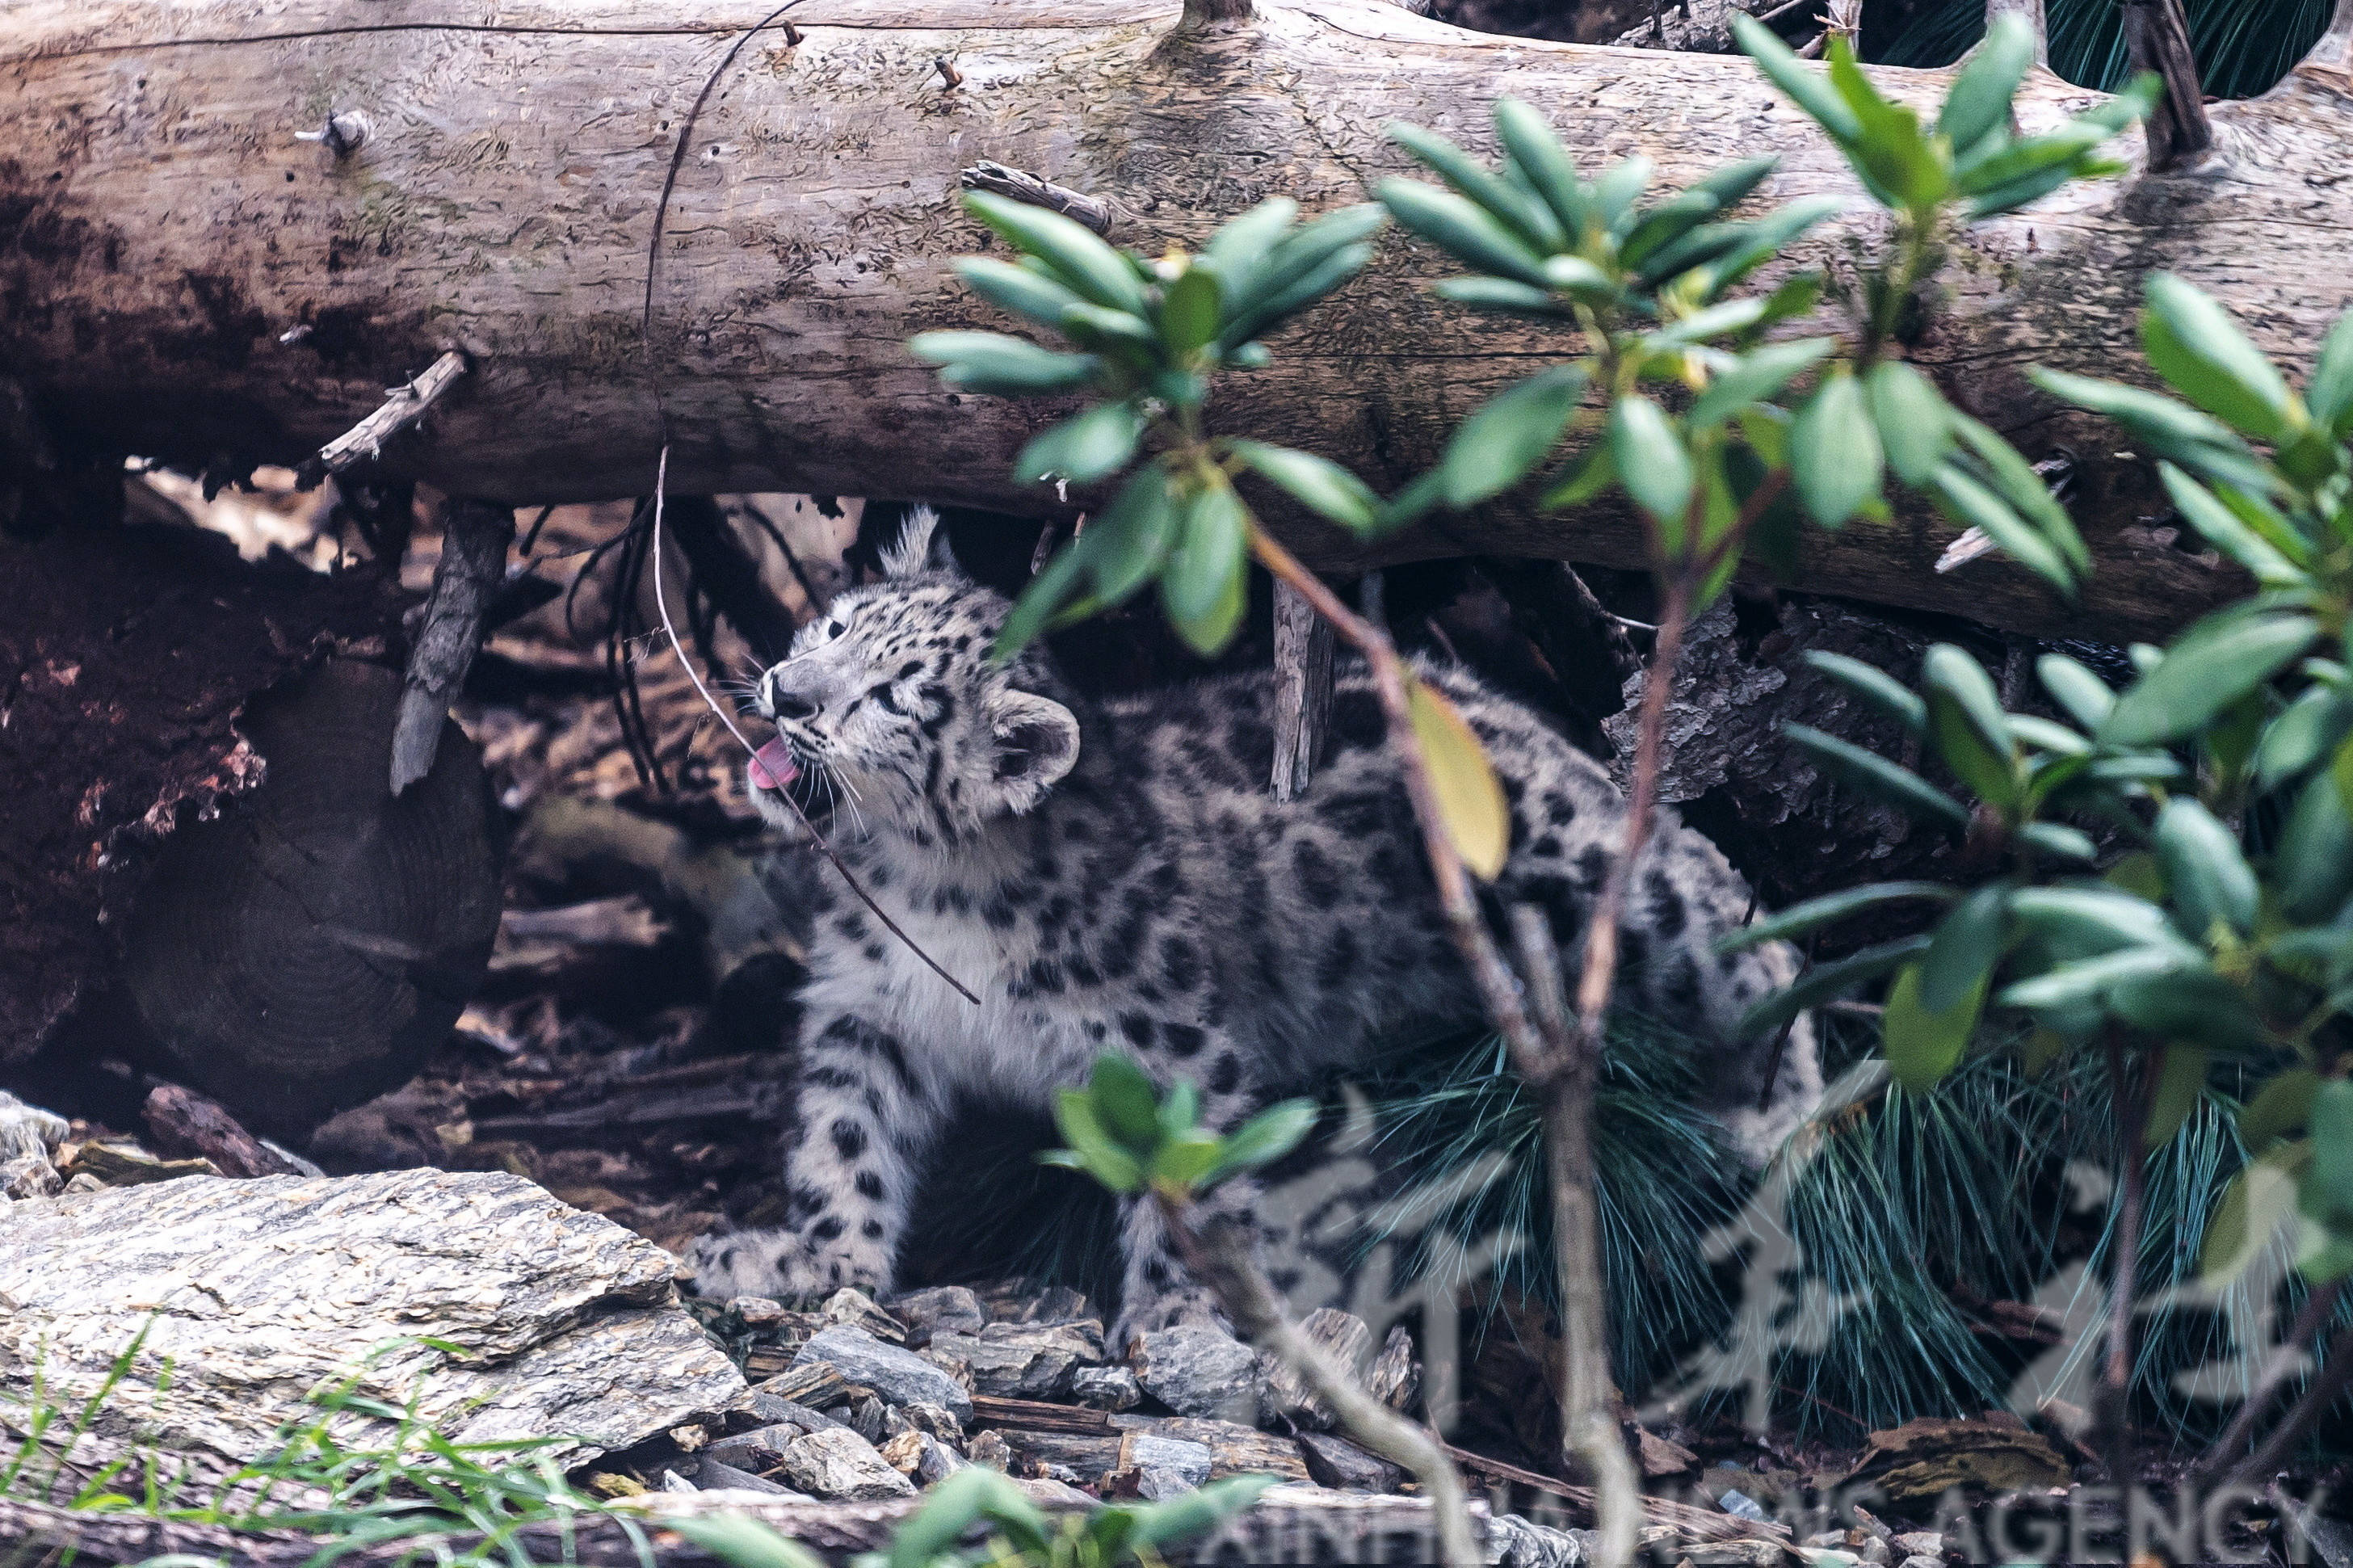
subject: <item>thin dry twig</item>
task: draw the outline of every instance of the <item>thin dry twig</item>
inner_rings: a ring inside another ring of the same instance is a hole
[[[331,476],[341,474],[361,462],[380,457],[384,444],[422,418],[468,369],[466,355],[453,349],[441,354],[432,364],[404,386],[387,389],[385,401],[347,431],[328,443],[298,469],[297,487],[308,492]]]
[[[1412,1473],[1430,1499],[1442,1561],[1451,1568],[1477,1568],[1488,1561],[1472,1531],[1466,1490],[1445,1446],[1426,1430],[1398,1414],[1370,1394],[1320,1346],[1288,1319],[1272,1287],[1252,1258],[1250,1239],[1230,1217],[1210,1214],[1197,1231],[1185,1205],[1156,1198],[1170,1236],[1189,1274],[1213,1291],[1245,1338],[1269,1350],[1293,1370],[1354,1439]]]
[[[2310,1346],[2333,1314],[2348,1283],[2340,1277],[2313,1287],[2289,1330],[2269,1357],[2231,1425],[2189,1469],[2192,1478],[2210,1477],[2221,1469],[2245,1447],[2256,1422],[2269,1410],[2281,1385],[2310,1359]]]
[[[659,457],[651,519],[650,548],[654,572],[654,599],[670,647],[698,694],[751,757],[757,752],[729,713],[715,701],[683,647],[670,613],[662,578],[662,522],[669,446],[665,443]],[[786,789],[773,791],[786,803],[811,840],[858,897],[885,927],[967,1001],[978,1006],[979,998],[948,971],[898,925],[853,874]]]

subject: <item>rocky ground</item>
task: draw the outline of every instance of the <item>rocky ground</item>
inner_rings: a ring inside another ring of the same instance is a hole
[[[1283,1483],[1271,1506],[1345,1543],[1376,1529],[1416,1528],[1417,1489],[1398,1468],[1346,1438],[1291,1373],[1213,1329],[1181,1327],[1145,1335],[1123,1357],[1105,1343],[1103,1312],[1077,1289],[1018,1282],[925,1287],[878,1302],[848,1288],[812,1307],[747,1297],[723,1303],[680,1299],[670,1255],[514,1174],[420,1169],[338,1178],[257,1168],[305,1162],[248,1139],[183,1090],[158,1109],[157,1126],[179,1128],[180,1158],[5,1105],[0,1242],[0,1427],[26,1433],[34,1402],[100,1411],[59,1447],[69,1475],[92,1476],[164,1439],[190,1481],[215,1482],[316,1412],[315,1390],[344,1387],[385,1403],[332,1414],[336,1438],[356,1448],[385,1438],[388,1405],[472,1445],[540,1439],[591,1493],[668,1511],[749,1507],[781,1523],[808,1520],[790,1505],[904,1502],[968,1464],[1000,1469],[1051,1507],[1171,1498],[1227,1475],[1274,1475]],[[1852,1454],[1799,1453],[1749,1441],[1747,1461],[1703,1461],[1665,1435],[1637,1431],[1652,1488],[1645,1541],[1694,1564],[1799,1562],[1930,1568],[1970,1554],[1925,1522],[1947,1489],[2064,1499],[2077,1478],[2069,1456],[2012,1419],[1913,1422]],[[1584,1560],[1590,1494],[1556,1477],[1458,1447],[1497,1563],[1556,1567]],[[1402,1327],[1376,1349],[1362,1321],[1326,1308],[1304,1325],[1322,1343],[1356,1358],[1368,1387],[1394,1408],[1415,1413],[1423,1369]],[[1874,1484],[1878,1507],[1829,1517],[1857,1483]]]

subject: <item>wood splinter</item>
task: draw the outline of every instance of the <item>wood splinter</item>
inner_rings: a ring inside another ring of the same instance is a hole
[[[421,628],[411,651],[394,732],[389,782],[395,797],[431,771],[448,705],[460,688],[481,642],[486,610],[503,582],[507,552],[515,534],[512,511],[490,502],[452,498],[443,511],[443,542]]]
[[[959,184],[963,188],[983,190],[1041,207],[1066,216],[1100,235],[1109,232],[1115,215],[1108,203],[1022,171],[985,159],[959,172]]]
[[[1304,789],[1320,758],[1328,728],[1334,693],[1334,634],[1330,626],[1296,589],[1278,580],[1274,590],[1274,754],[1271,782],[1274,798],[1281,802],[1296,800]]]
[[[469,368],[465,355],[454,349],[442,354],[427,368],[404,386],[387,389],[385,401],[343,435],[327,443],[298,470],[298,486],[306,491],[364,461],[380,458],[384,444],[421,418]]]
[[[935,69],[942,78],[945,90],[952,91],[961,87],[965,79],[947,56],[935,57],[934,63]]]

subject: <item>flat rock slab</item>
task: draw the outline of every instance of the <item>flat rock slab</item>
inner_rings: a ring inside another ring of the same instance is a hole
[[[743,1377],[676,1303],[672,1256],[604,1218],[568,1207],[532,1182],[506,1174],[409,1170],[341,1179],[185,1180],[13,1204],[0,1231],[0,1429],[24,1419],[37,1371],[53,1405],[78,1408],[146,1330],[120,1383],[70,1458],[98,1464],[151,1445],[234,1466],[264,1450],[281,1424],[322,1414],[305,1396],[344,1385],[398,1405],[416,1395],[422,1414],[459,1443],[553,1437],[559,1462],[627,1446],[743,1397]],[[346,1410],[329,1424],[346,1444],[386,1439],[391,1424]]]
[[[881,1341],[861,1329],[840,1323],[815,1334],[797,1353],[792,1371],[825,1366],[836,1370],[846,1382],[871,1388],[891,1404],[921,1402],[951,1410],[960,1423],[971,1419],[972,1393],[948,1372],[918,1354]]]

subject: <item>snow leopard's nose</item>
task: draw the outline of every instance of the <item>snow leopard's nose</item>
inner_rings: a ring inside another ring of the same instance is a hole
[[[782,685],[772,674],[764,683],[765,687],[764,694],[772,717],[786,720],[805,720],[817,715],[820,710],[820,703]]]
[[[773,667],[762,674],[756,693],[758,706],[764,716],[773,719],[807,719],[820,711],[821,705],[812,699],[788,689],[781,678],[781,669]]]

